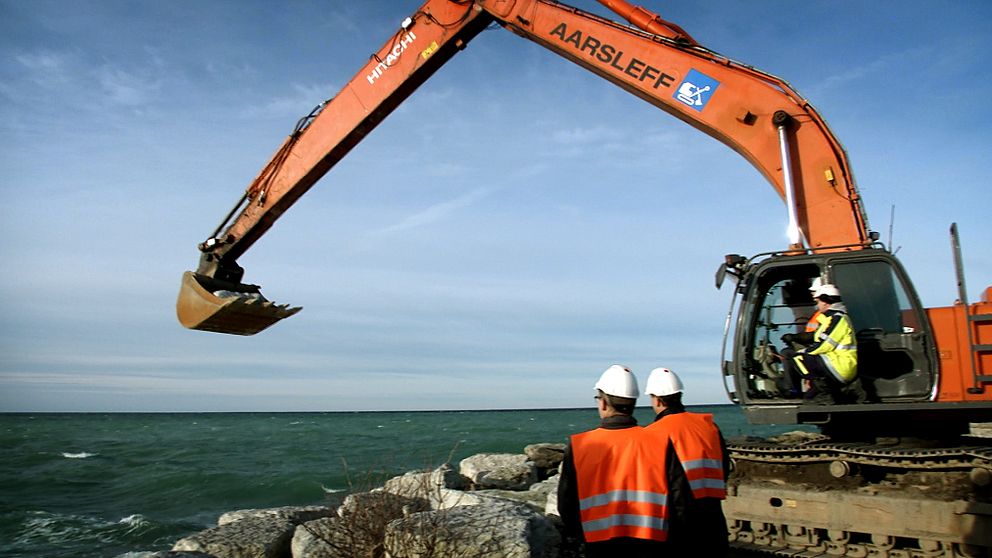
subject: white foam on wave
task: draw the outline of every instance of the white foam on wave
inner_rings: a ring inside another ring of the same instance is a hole
[[[140,514],[133,514],[119,520],[118,523],[133,526],[141,524],[147,522],[146,518]]]
[[[343,492],[347,489],[341,488],[342,489],[337,489],[329,488],[323,485],[321,485],[322,491],[328,494],[331,494]]]
[[[70,459],[83,459],[99,455],[95,453],[83,452],[74,453],[68,452],[60,453],[62,457]]]

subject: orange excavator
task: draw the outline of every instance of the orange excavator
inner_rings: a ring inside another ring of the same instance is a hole
[[[722,372],[730,399],[741,406],[748,420],[757,424],[810,424],[819,426],[825,439],[801,445],[743,444],[732,447],[736,462],[752,465],[747,491],[776,466],[799,467],[829,464],[832,478],[852,491],[852,471],[861,470],[861,481],[926,469],[943,483],[963,470],[972,484],[942,500],[941,507],[920,505],[921,499],[864,502],[853,492],[840,515],[806,494],[823,494],[823,485],[787,493],[781,490],[728,500],[732,536],[740,543],[774,551],[795,550],[854,556],[963,556],[992,547],[992,448],[968,436],[969,424],[992,421],[992,286],[976,304],[967,300],[956,227],[951,230],[961,292],[954,306],[924,309],[904,268],[870,229],[845,151],[814,107],[784,80],[710,51],[672,21],[621,0],[598,0],[629,23],[623,24],[550,0],[428,0],[401,26],[340,91],[301,120],[210,237],[201,243],[198,270],[184,274],[177,304],[178,319],[186,328],[250,336],[301,309],[267,301],[256,286],[242,283],[244,271],[236,262],[287,210],[391,112],[484,29],[495,24],[564,57],[727,145],[752,164],[786,202],[789,238],[787,247],[751,257],[727,255],[717,274],[718,287],[728,275],[736,280],[722,361]],[[816,279],[838,285],[857,331],[859,375],[869,397],[867,402],[816,405],[783,397],[776,343],[784,334],[799,332],[815,308],[808,286]],[[930,449],[881,449],[883,439],[920,440]]]

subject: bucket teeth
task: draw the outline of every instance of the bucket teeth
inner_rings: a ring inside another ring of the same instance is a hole
[[[257,295],[242,296],[236,293],[223,293],[228,296],[219,296],[205,287],[195,273],[187,272],[183,276],[182,284],[177,302],[177,316],[182,325],[191,329],[241,335],[254,335],[280,320],[291,316],[300,311],[303,307],[292,307],[288,304],[276,304]]]

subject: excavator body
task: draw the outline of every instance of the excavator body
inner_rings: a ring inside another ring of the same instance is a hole
[[[199,267],[183,276],[177,306],[178,319],[186,328],[250,336],[299,311],[298,307],[274,304],[262,297],[257,286],[245,284],[238,260],[285,212],[375,127],[479,33],[494,24],[561,56],[728,146],[751,164],[784,200],[789,230],[788,248],[748,258],[731,256],[717,274],[736,278],[721,370],[729,396],[753,423],[818,425],[826,440],[781,445],[766,440],[729,446],[736,466],[725,505],[733,545],[781,555],[894,556],[988,556],[992,547],[992,444],[967,437],[969,422],[992,422],[992,288],[977,304],[968,304],[962,280],[957,304],[942,308],[924,309],[903,266],[871,232],[845,151],[816,109],[784,80],[710,51],[677,25],[623,0],[598,0],[633,25],[629,26],[550,0],[427,0],[369,59],[343,89],[302,118],[214,232],[199,247]],[[823,405],[785,397],[777,380],[783,372],[773,357],[784,334],[799,331],[813,309],[809,286],[814,278],[837,283],[857,333],[859,370],[866,398]],[[917,440],[918,446],[879,444],[884,439]],[[939,496],[919,488],[954,485]],[[883,482],[897,490],[878,498]],[[826,465],[835,481],[821,482]]]

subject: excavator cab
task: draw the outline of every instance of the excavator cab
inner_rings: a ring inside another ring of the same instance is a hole
[[[784,398],[782,393],[784,368],[777,355],[787,346],[782,336],[803,332],[816,307],[809,287],[816,278],[837,285],[857,333],[860,379],[872,402],[923,402],[931,397],[937,382],[936,350],[925,312],[900,263],[885,249],[872,248],[849,252],[803,255],[764,254],[750,259],[730,258],[722,269],[738,279],[735,297],[740,295],[740,302],[728,317],[724,349],[724,376],[732,380],[731,399],[743,405],[750,418],[759,423],[802,423],[804,401]],[[733,358],[725,359],[729,351]]]

